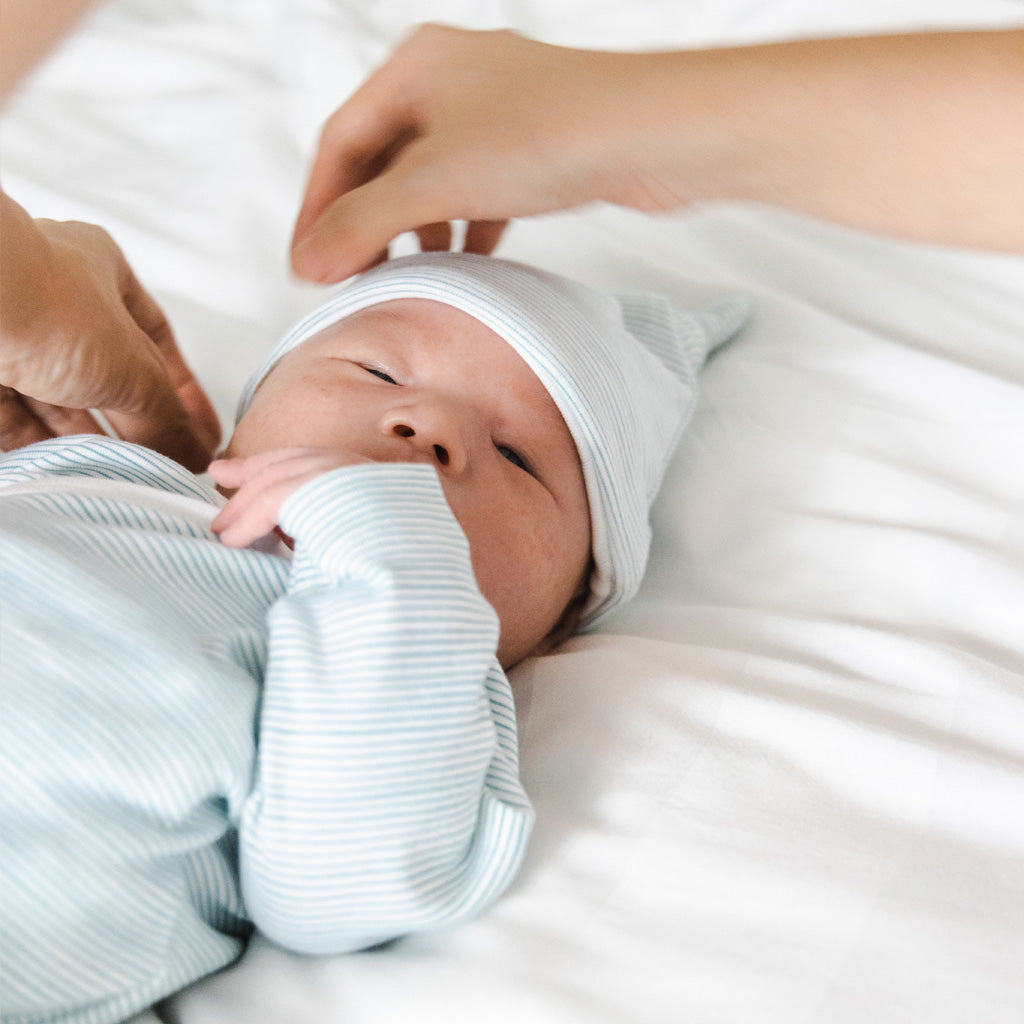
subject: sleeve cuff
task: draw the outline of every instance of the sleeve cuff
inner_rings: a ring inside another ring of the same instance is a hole
[[[385,569],[404,575],[428,565],[443,565],[447,576],[460,567],[473,580],[467,540],[445,499],[438,476],[431,466],[411,463],[375,463],[342,468],[319,476],[300,488],[285,501],[280,511],[280,526],[295,542],[296,559],[311,559],[321,571],[336,579],[359,575],[372,566],[377,571]]]

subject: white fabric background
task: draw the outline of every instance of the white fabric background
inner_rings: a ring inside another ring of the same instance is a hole
[[[459,930],[411,940],[386,951],[325,960],[297,957],[257,942],[240,965],[176,998],[160,1011],[179,1024],[388,1024],[395,1021],[566,1024],[897,1024],[1014,1024],[1024,1016],[1024,473],[1024,259],[890,242],[761,207],[730,204],[657,219],[606,207],[518,223],[501,252],[611,287],[657,287],[686,301],[734,285],[749,289],[758,305],[752,326],[706,369],[702,402],[655,507],[656,547],[642,596],[601,630],[515,672],[525,780],[539,810],[536,838],[520,881],[489,917]],[[492,0],[362,0],[120,0],[99,11],[30,84],[3,122],[4,185],[38,215],[96,220],[110,229],[171,317],[181,342],[229,424],[237,390],[279,333],[321,293],[287,278],[286,246],[319,123],[413,22],[427,18],[520,29],[556,42],[614,47],[690,45],[885,28],[1024,23],[1020,0],[813,3],[809,0]]]

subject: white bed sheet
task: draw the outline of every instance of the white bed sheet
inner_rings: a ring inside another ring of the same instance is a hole
[[[639,599],[601,630],[515,672],[524,776],[539,813],[535,839],[520,881],[490,915],[461,929],[408,940],[387,950],[339,958],[294,957],[258,940],[240,964],[168,1002],[159,1012],[179,1024],[390,1024],[395,1021],[566,1024],[845,1024],[903,1022],[1013,1024],[1024,1018],[1024,369],[1024,259],[900,244],[754,206],[728,204],[658,219],[604,207],[517,224],[502,252],[614,288],[655,287],[688,301],[737,285],[754,294],[757,315],[748,330],[707,367],[701,405],[658,498],[652,568]],[[820,32],[1024,22],[1021,1],[853,3],[572,0],[415,3],[411,0],[120,0],[97,14],[31,84],[4,121],[3,181],[35,214],[96,220],[111,229],[163,305],[227,423],[241,383],[284,326],[320,296],[285,275],[287,237],[318,123],[386,51],[404,26],[427,17],[488,26],[507,24],[558,42],[622,47],[740,41]]]

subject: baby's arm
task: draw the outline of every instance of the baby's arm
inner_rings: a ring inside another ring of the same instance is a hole
[[[309,478],[282,502],[278,526],[295,540],[295,556],[289,592],[270,610],[270,652],[260,715],[258,771],[240,823],[241,874],[247,907],[259,929],[284,946],[306,952],[331,953],[361,948],[406,933],[438,927],[478,914],[506,888],[518,869],[533,818],[518,779],[515,723],[510,690],[495,657],[499,623],[475,585],[466,540],[445,501],[435,472],[428,466],[367,464]],[[264,476],[265,497],[288,488],[293,475],[304,476],[298,456]],[[270,520],[258,514],[259,495],[238,519],[252,517],[250,529],[263,534]]]

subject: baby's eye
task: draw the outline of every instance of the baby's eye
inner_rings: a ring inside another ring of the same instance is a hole
[[[500,444],[496,446],[497,450],[501,456],[519,468],[527,472],[530,472],[528,465],[523,457],[516,451],[512,448]]]
[[[364,365],[364,369],[369,373],[390,384],[397,384],[394,378],[381,369],[372,366]]]

